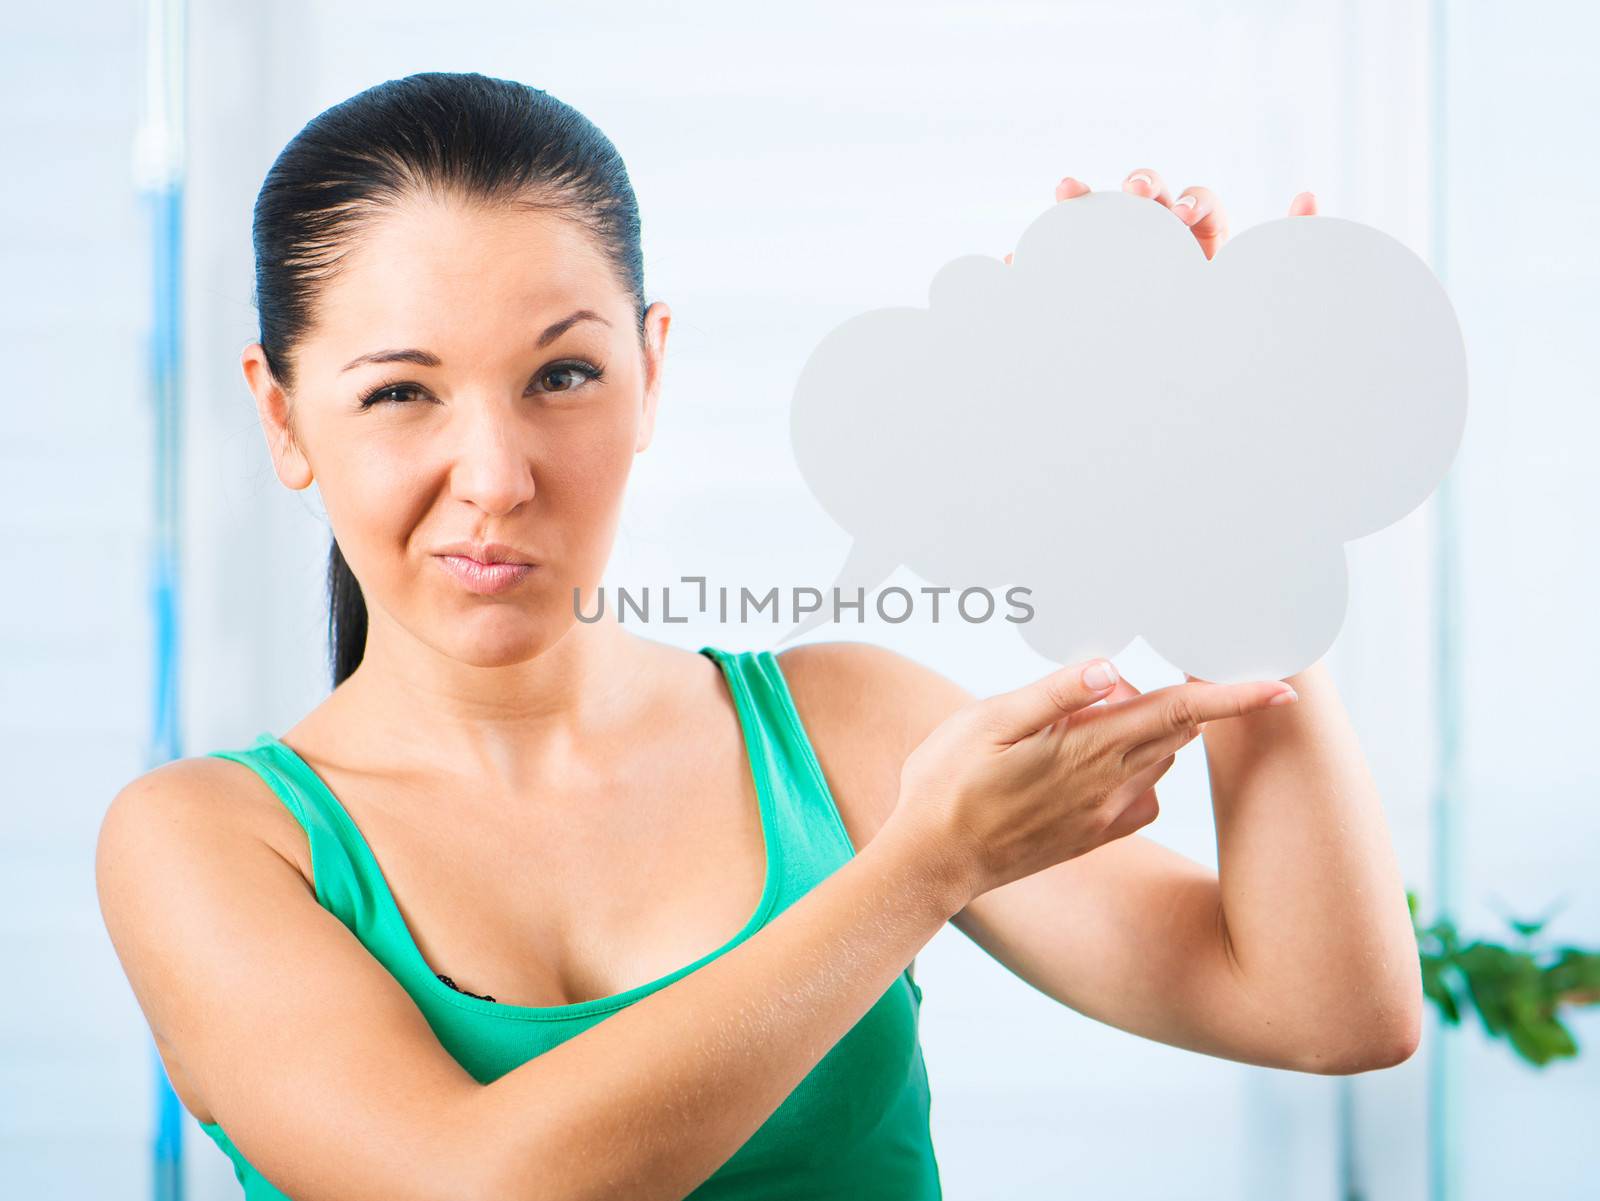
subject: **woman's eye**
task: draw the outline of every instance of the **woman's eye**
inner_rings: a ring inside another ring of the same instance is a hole
[[[539,378],[539,382],[545,386],[540,390],[556,393],[572,391],[583,381],[598,382],[603,376],[603,369],[581,362],[560,363],[548,369]],[[380,386],[367,394],[360,400],[360,408],[364,410],[382,403],[409,403],[425,394],[420,386],[407,383],[395,383]],[[577,381],[571,380],[572,376],[580,377]]]
[[[364,409],[379,403],[390,401],[406,404],[406,398],[419,395],[421,391],[416,385],[399,384],[381,387],[366,395],[360,402],[360,407]]]
[[[549,380],[553,377],[561,377],[576,374],[590,381],[598,380],[602,374],[599,369],[580,363],[564,363],[547,370],[541,377],[541,382]],[[562,392],[573,390],[576,384],[561,386],[545,389],[549,391]]]

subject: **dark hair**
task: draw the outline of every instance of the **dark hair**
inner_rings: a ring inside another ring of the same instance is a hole
[[[313,324],[318,288],[334,278],[351,241],[387,209],[411,196],[429,192],[484,204],[552,212],[589,230],[633,299],[639,342],[643,346],[645,304],[638,205],[623,162],[612,142],[582,114],[539,88],[475,73],[423,72],[376,85],[317,115],[290,141],[271,166],[256,201],[252,229],[260,342],[273,377],[287,391],[294,386],[292,355]],[[364,652],[369,615],[359,585],[334,539],[328,561],[330,667],[335,688],[356,669]]]

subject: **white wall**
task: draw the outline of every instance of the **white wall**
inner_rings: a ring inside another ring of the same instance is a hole
[[[1433,247],[1430,14],[1423,0],[1212,4],[635,6],[631,10],[391,3],[245,5],[202,0],[192,14],[188,293],[184,725],[189,754],[290,725],[325,692],[321,575],[328,534],[314,497],[285,492],[273,478],[236,356],[253,335],[249,209],[271,159],[310,116],[373,83],[422,69],[477,70],[543,86],[589,115],[623,151],[643,206],[647,289],[676,313],[658,441],[637,467],[611,579],[655,586],[689,572],[724,583],[827,585],[847,543],[798,482],[787,443],[788,389],[817,336],[862,308],[925,303],[929,272],[960,252],[1004,254],[1065,173],[1110,188],[1136,165],[1218,190],[1238,230],[1282,214],[1296,190],[1316,190],[1324,212],[1373,223],[1425,255]],[[29,1197],[143,1196],[149,1110],[148,1035],[99,925],[89,863],[98,815],[117,786],[141,770],[148,668],[141,531],[147,491],[142,228],[126,185],[138,90],[138,27],[126,5],[97,4],[93,20],[78,10],[21,14],[29,51],[0,50],[1,125],[25,186],[0,190],[5,271],[0,330],[17,389],[3,441],[7,571],[3,742],[10,770],[0,871],[0,930],[22,986],[0,999],[0,1161]],[[1592,865],[1600,834],[1582,742],[1597,648],[1581,607],[1595,569],[1582,540],[1597,499],[1577,450],[1593,427],[1589,365],[1575,356],[1593,307],[1595,155],[1584,130],[1596,96],[1577,76],[1585,43],[1575,10],[1523,9],[1526,25],[1454,4],[1446,275],[1466,327],[1475,391],[1463,459],[1470,792],[1463,804],[1466,924],[1498,934],[1491,895],[1526,913],[1565,895],[1559,927],[1575,943],[1600,944]],[[948,929],[918,959],[937,1148],[950,1198],[1048,1197],[1333,1199],[1339,1080],[1250,1068],[1140,1040],[1053,1005]],[[1432,505],[1351,548],[1352,613],[1330,659],[1382,788],[1409,885],[1431,897]],[[1581,1197],[1600,1160],[1574,1146],[1600,1079],[1595,1057],[1535,1074],[1472,1030],[1462,1040],[1463,1196]],[[1352,1080],[1361,1175],[1374,1201],[1423,1196],[1426,1068],[1438,1034],[1430,1025],[1423,1052],[1403,1066]],[[894,645],[984,693],[1021,683],[1047,668],[1002,626],[912,625],[819,630]],[[1168,778],[1154,838],[1215,866],[1202,756],[1192,750]],[[190,1194],[201,1201],[238,1195],[226,1163],[189,1120]],[[656,626],[655,636],[687,645],[770,646],[771,627]],[[1138,643],[1118,663],[1144,689],[1176,681],[1176,672]],[[1574,1025],[1593,1044],[1600,1027],[1588,1014]]]
[[[91,15],[33,5],[6,10],[0,32],[0,362],[4,362],[0,477],[0,889],[0,1195],[43,1198],[139,1196],[152,1071],[130,992],[104,936],[94,890],[91,850],[101,811],[119,786],[143,770],[151,640],[144,593],[144,524],[150,493],[143,333],[148,274],[143,250],[144,218],[129,185],[140,91],[137,11],[101,3]]]
[[[1592,64],[1600,17],[1592,6],[1540,3],[1512,12],[1497,5],[1454,3],[1444,37],[1454,85],[1447,118],[1445,268],[1469,348],[1475,402],[1459,462],[1464,531],[1462,624],[1465,792],[1461,799],[1461,921],[1476,930],[1504,932],[1503,913],[1534,919],[1555,912],[1549,934],[1556,941],[1600,947],[1600,771],[1592,755],[1600,645],[1593,599],[1600,584],[1596,534],[1600,508],[1592,448],[1600,441],[1595,328],[1599,320],[1600,174],[1592,121],[1600,90]],[[1463,1039],[1456,1101],[1461,1195],[1477,1200],[1530,1193],[1564,1197],[1600,1196],[1600,1150],[1591,1138],[1600,1089],[1600,1011],[1591,1010],[1570,1023],[1586,1057],[1539,1071],[1481,1038]]]

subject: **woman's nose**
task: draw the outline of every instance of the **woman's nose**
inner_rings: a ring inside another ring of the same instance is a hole
[[[452,495],[495,515],[509,513],[535,495],[533,455],[528,441],[529,431],[518,426],[516,414],[486,404],[472,407],[470,416],[463,417],[456,442],[450,480]]]

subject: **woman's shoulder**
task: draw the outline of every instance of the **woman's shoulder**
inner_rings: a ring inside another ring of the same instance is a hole
[[[899,774],[906,757],[948,716],[974,699],[967,690],[931,668],[893,650],[868,643],[839,641],[807,644],[777,652],[775,656],[808,737],[855,844],[861,847],[887,818],[898,800]]]
[[[119,846],[136,845],[148,837],[202,840],[221,854],[230,846],[247,847],[253,842],[264,842],[298,869],[310,887],[312,877],[309,846],[304,830],[270,787],[254,770],[236,761],[209,755],[180,757],[146,771],[124,785],[112,799],[103,816],[97,841],[97,859]]]
[[[864,642],[833,641],[808,644],[777,652],[775,656],[798,706],[805,703],[820,721],[866,726],[876,737],[899,727],[917,735],[913,746],[955,710],[975,698],[966,689],[935,670],[894,650]]]
[[[217,1120],[202,1102],[178,1050],[203,1043],[194,1016],[208,1005],[196,963],[223,975],[250,940],[233,937],[237,930],[280,922],[285,904],[304,895],[314,904],[315,891],[305,873],[291,874],[281,861],[300,867],[283,847],[264,799],[248,780],[254,775],[245,765],[203,755],[172,760],[135,777],[118,791],[103,814],[95,848],[95,887],[104,926],[152,1032],[165,1069],[183,1105],[203,1124]]]

